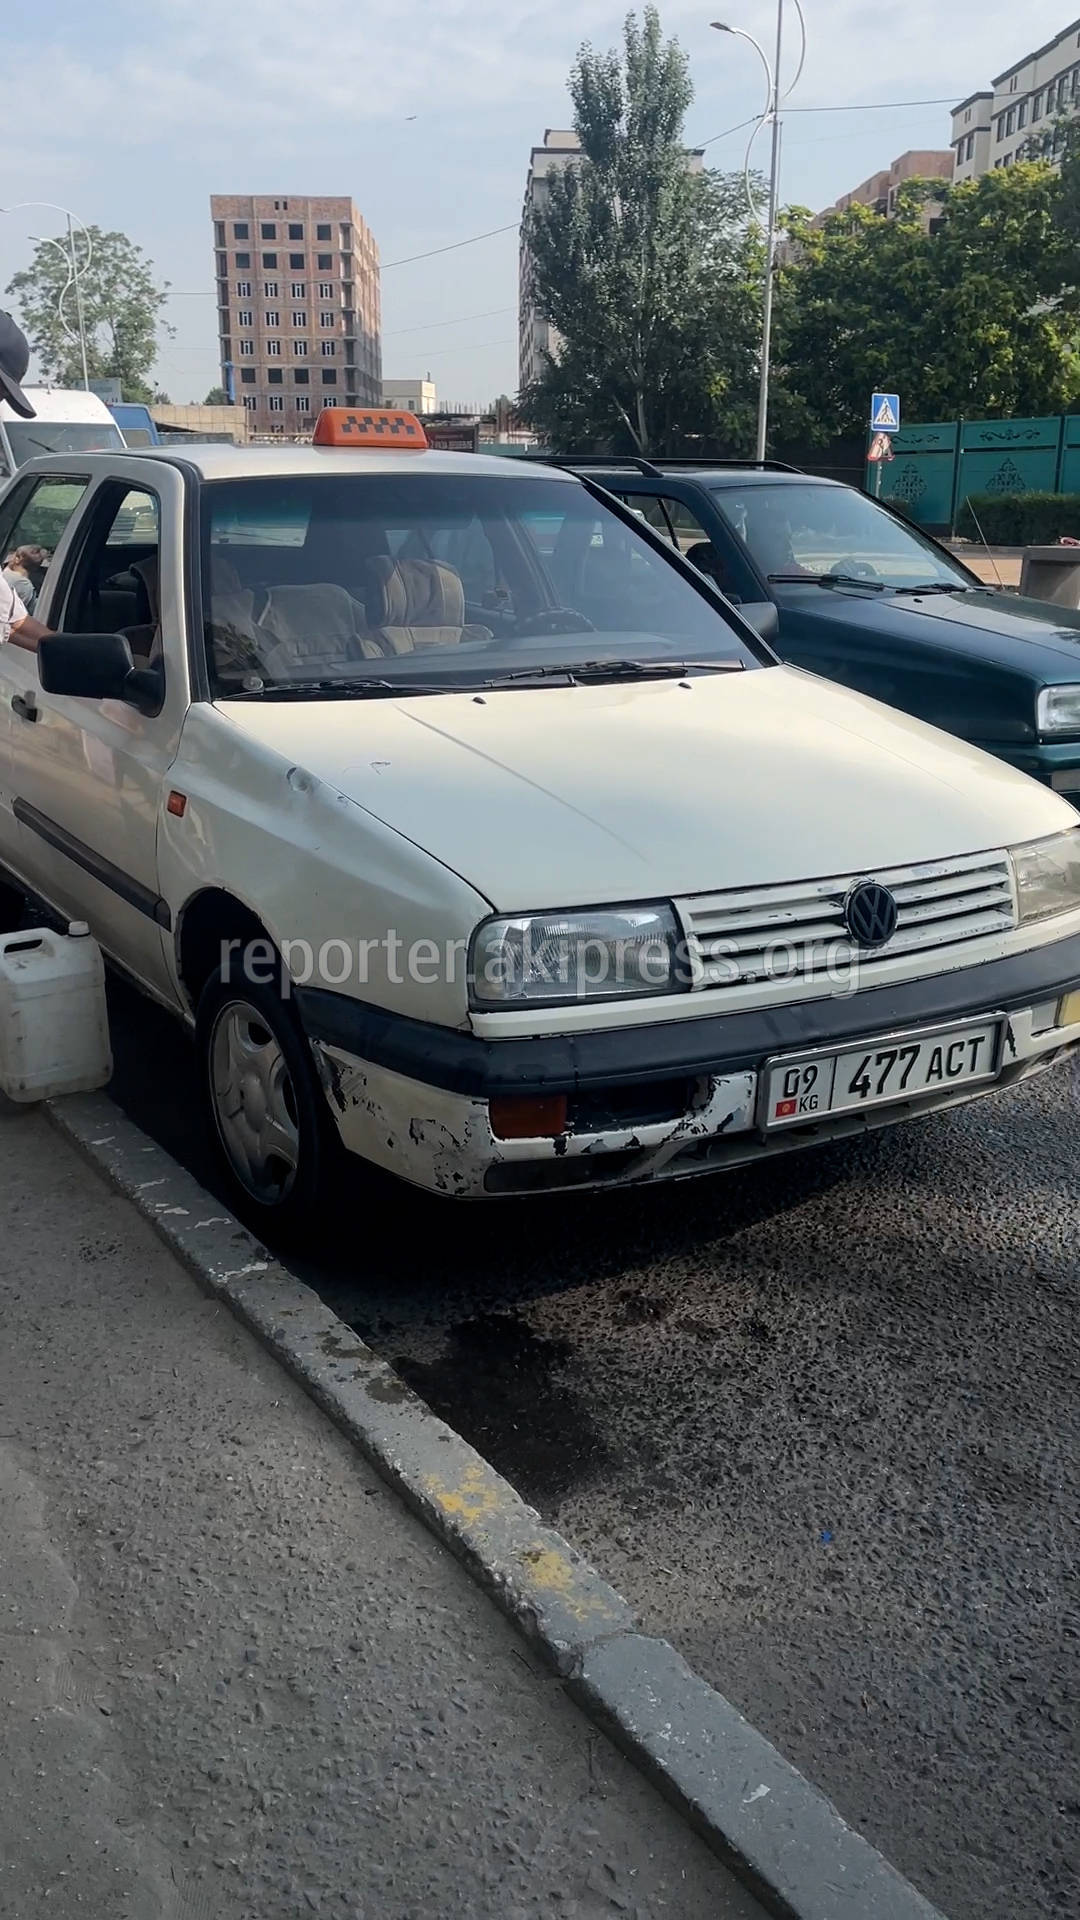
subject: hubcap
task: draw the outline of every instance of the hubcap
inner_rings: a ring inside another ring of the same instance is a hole
[[[210,1079],[218,1131],[232,1167],[248,1193],[264,1205],[281,1204],[292,1189],[298,1171],[300,1146],[295,1091],[281,1047],[258,1010],[242,1000],[227,1003],[217,1014],[210,1040]]]

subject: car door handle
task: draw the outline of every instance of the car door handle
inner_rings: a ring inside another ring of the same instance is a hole
[[[30,691],[25,694],[19,693],[12,696],[11,704],[14,712],[21,718],[29,722],[36,722],[39,718],[39,714],[34,693]]]

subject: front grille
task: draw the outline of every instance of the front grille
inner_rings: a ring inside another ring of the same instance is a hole
[[[884,961],[1008,931],[1016,922],[1010,862],[1004,853],[997,852],[881,871],[689,897],[676,903],[686,929],[695,988],[706,989],[777,979],[814,981],[831,978],[836,968],[857,965],[861,980]],[[854,946],[843,922],[843,903],[850,886],[867,877],[890,889],[898,905],[896,932],[883,947],[865,951]]]

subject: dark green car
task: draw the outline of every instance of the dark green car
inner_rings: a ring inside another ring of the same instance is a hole
[[[977,745],[1080,802],[1080,613],[987,587],[951,553],[894,513],[850,486],[775,464],[577,460],[562,460],[626,502],[746,610],[784,661],[869,694]]]

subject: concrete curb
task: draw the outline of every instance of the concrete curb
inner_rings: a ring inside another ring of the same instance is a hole
[[[52,1123],[133,1204],[209,1292],[219,1297],[283,1364],[553,1665],[578,1703],[658,1786],[774,1915],[786,1920],[944,1920],[940,1912],[843,1820],[835,1808],[665,1642],[641,1634],[625,1601],[479,1455],[429,1409],[309,1288],[298,1281],[103,1094],[46,1103]]]

